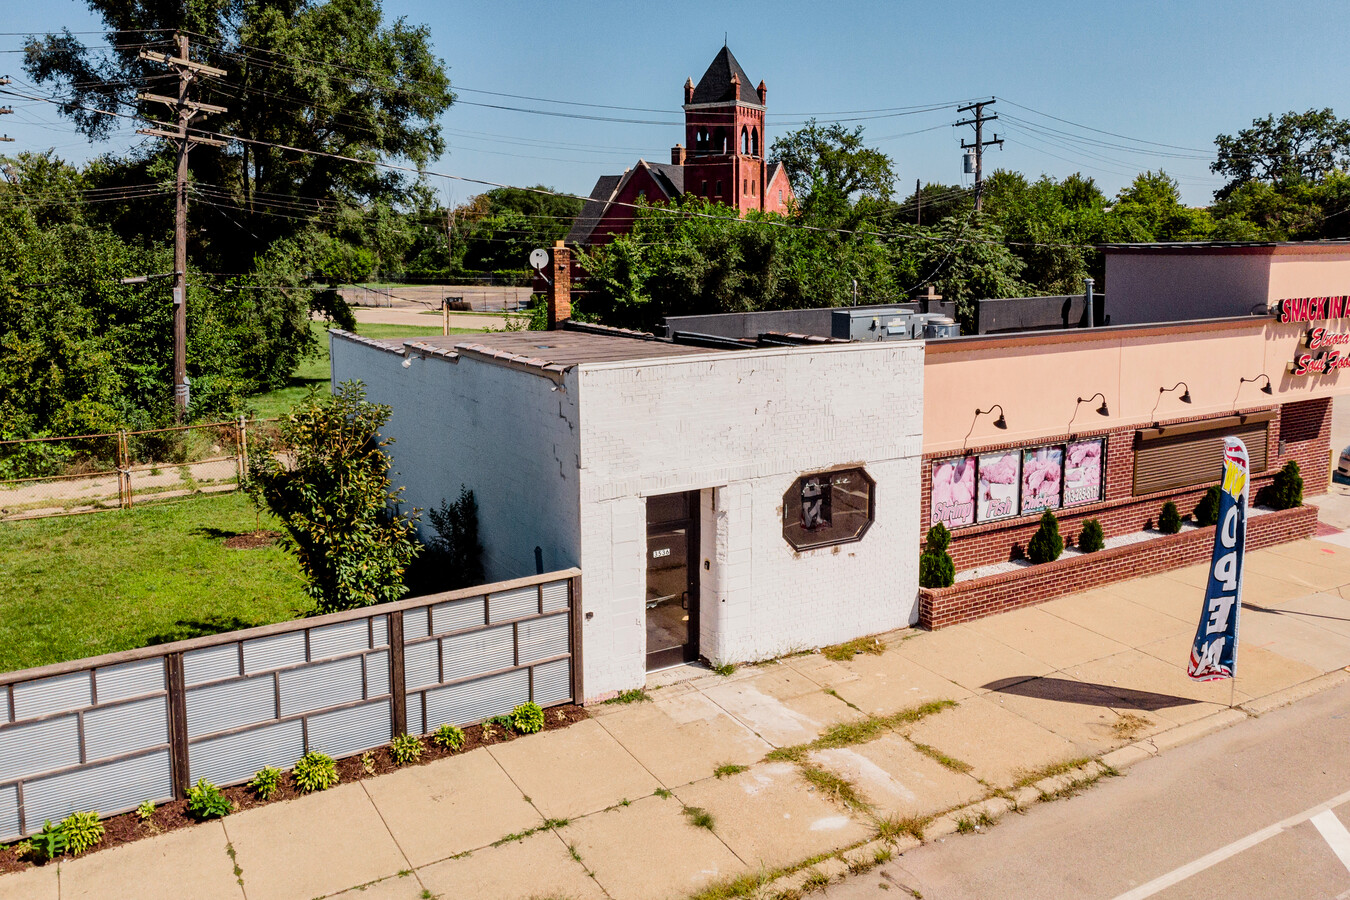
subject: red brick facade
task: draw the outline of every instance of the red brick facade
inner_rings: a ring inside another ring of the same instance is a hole
[[[1013,572],[1002,573],[959,583],[948,588],[919,590],[919,626],[933,630],[1036,604],[1061,596],[1132,578],[1179,568],[1207,560],[1213,548],[1213,526],[1155,538],[1149,541],[1067,558]],[[1248,521],[1247,548],[1252,550],[1313,536],[1316,530],[1318,511],[1314,505],[1253,516]]]
[[[1156,520],[1165,501],[1173,500],[1184,515],[1192,511],[1210,485],[1202,484],[1188,490],[1133,496],[1134,440],[1139,426],[1104,431],[1074,433],[1073,440],[1104,436],[1107,440],[1103,501],[1056,512],[1066,544],[1074,544],[1084,521],[1095,518],[1101,523],[1106,538],[1140,531]],[[1290,459],[1299,462],[1307,495],[1322,493],[1330,478],[1331,401],[1325,398],[1285,404],[1269,423],[1266,471],[1253,474],[1252,495],[1270,483],[1275,473]],[[1034,515],[955,529],[949,550],[958,571],[1019,558],[1038,526],[1038,516]],[[926,534],[930,524],[932,461],[957,455],[949,452],[925,455],[921,475],[920,534]],[[1070,437],[1060,434],[1036,442],[972,447],[972,454],[1065,441]],[[1196,417],[1163,422],[1169,425],[1206,418]]]

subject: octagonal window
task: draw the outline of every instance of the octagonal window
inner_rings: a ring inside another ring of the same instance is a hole
[[[783,537],[793,548],[803,550],[860,540],[874,519],[874,496],[875,482],[860,466],[804,475],[795,480],[783,497]]]

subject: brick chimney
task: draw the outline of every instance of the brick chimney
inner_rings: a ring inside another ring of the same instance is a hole
[[[762,79],[757,88],[757,92],[760,105],[766,105],[766,100],[767,90],[765,82]]]
[[[691,77],[688,78],[684,86],[684,103],[687,104],[691,103],[695,87]]]
[[[686,152],[682,144],[676,144],[671,151],[671,165],[683,166],[685,164]]]
[[[550,253],[550,270],[551,280],[548,288],[547,297],[548,330],[559,330],[563,322],[571,318],[571,251],[566,246],[564,240],[557,240]]]

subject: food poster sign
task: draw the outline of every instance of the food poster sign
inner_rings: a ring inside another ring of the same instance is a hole
[[[1105,441],[1099,439],[1067,443],[1065,448],[1063,506],[1071,507],[1096,502],[1102,498],[1103,452]]]
[[[933,462],[930,526],[941,523],[950,529],[969,525],[975,522],[976,461],[974,457],[960,457]]]
[[[1064,463],[1064,448],[1061,444],[1025,450],[1023,454],[1021,484],[1021,513],[1027,515],[1049,509],[1058,509],[1061,504],[1061,487]]]
[[[978,469],[977,516],[980,523],[1014,517],[1019,513],[1018,499],[1021,453],[1014,450],[980,455]]]

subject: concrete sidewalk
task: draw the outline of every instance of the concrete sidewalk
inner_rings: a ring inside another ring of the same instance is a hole
[[[211,898],[294,900],[322,897],[410,900],[420,897],[631,899],[685,897],[731,877],[795,868],[797,883],[839,870],[845,863],[827,859],[816,876],[803,864],[841,850],[916,829],[931,818],[986,799],[1007,809],[1013,797],[1036,797],[1035,780],[1111,752],[1113,761],[1146,756],[1350,675],[1350,549],[1336,536],[1253,552],[1248,556],[1236,702],[1245,709],[1228,709],[1230,683],[1191,683],[1184,669],[1201,602],[1205,570],[1198,566],[1112,586],[936,633],[905,631],[885,636],[886,652],[836,663],[815,652],[739,670],[730,676],[665,674],[654,679],[649,702],[596,707],[593,718],[569,728],[513,741],[40,869],[0,877],[0,900]],[[938,700],[956,704],[917,716],[895,715]]]

